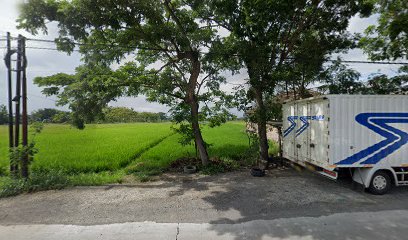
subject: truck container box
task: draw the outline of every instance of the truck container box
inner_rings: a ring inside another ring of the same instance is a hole
[[[283,126],[282,130],[283,140],[283,157],[302,165],[310,165],[321,168],[321,173],[330,177],[337,178],[336,171],[342,168],[361,168],[392,169],[395,176],[396,168],[402,168],[403,173],[408,165],[408,96],[404,95],[325,95],[312,98],[287,102],[283,104]]]

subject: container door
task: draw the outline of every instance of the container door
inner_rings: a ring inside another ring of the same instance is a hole
[[[294,135],[296,124],[296,104],[292,103],[288,104],[283,105],[283,126],[282,130],[283,140],[283,156],[291,160],[296,160],[295,157],[295,135]]]
[[[311,104],[310,107],[310,153],[311,162],[318,166],[327,166],[329,161],[328,152],[328,138],[329,130],[328,126],[329,116],[329,110],[328,106],[329,102],[328,100],[320,100],[322,101],[317,101]]]
[[[302,162],[310,160],[309,159],[309,122],[308,117],[309,115],[308,102],[302,102],[298,103],[298,114],[297,125],[295,135],[295,143],[297,159]]]

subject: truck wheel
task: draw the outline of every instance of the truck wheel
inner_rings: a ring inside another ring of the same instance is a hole
[[[391,187],[391,180],[388,174],[382,171],[377,171],[373,176],[370,183],[369,190],[372,194],[378,195],[382,195],[386,193]]]

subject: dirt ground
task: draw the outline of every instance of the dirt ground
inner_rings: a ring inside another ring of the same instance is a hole
[[[14,197],[0,199],[0,225],[39,224],[64,224],[87,225],[132,222],[154,221],[160,223],[208,223],[212,224],[231,223],[240,223],[255,220],[268,220],[298,217],[314,217],[325,216],[337,213],[362,212],[375,212],[389,210],[403,210],[408,208],[408,188],[394,188],[388,195],[376,196],[364,192],[359,186],[353,186],[349,181],[335,182],[307,171],[299,172],[292,169],[280,170],[275,169],[268,172],[266,177],[258,178],[252,177],[247,170],[211,176],[185,175],[164,175],[161,180],[149,183],[128,185],[114,185],[95,187],[78,187],[62,190],[39,192],[31,194],[25,194]]]

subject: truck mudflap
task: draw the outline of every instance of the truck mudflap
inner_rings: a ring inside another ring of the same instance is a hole
[[[323,176],[327,177],[333,180],[336,180],[338,177],[338,172],[326,169],[323,169],[319,171],[315,171],[318,173]]]
[[[338,172],[333,169],[328,169],[321,166],[318,166],[308,162],[304,162],[304,166],[311,171],[315,172],[321,175],[331,179],[333,180],[337,180],[338,178]]]

